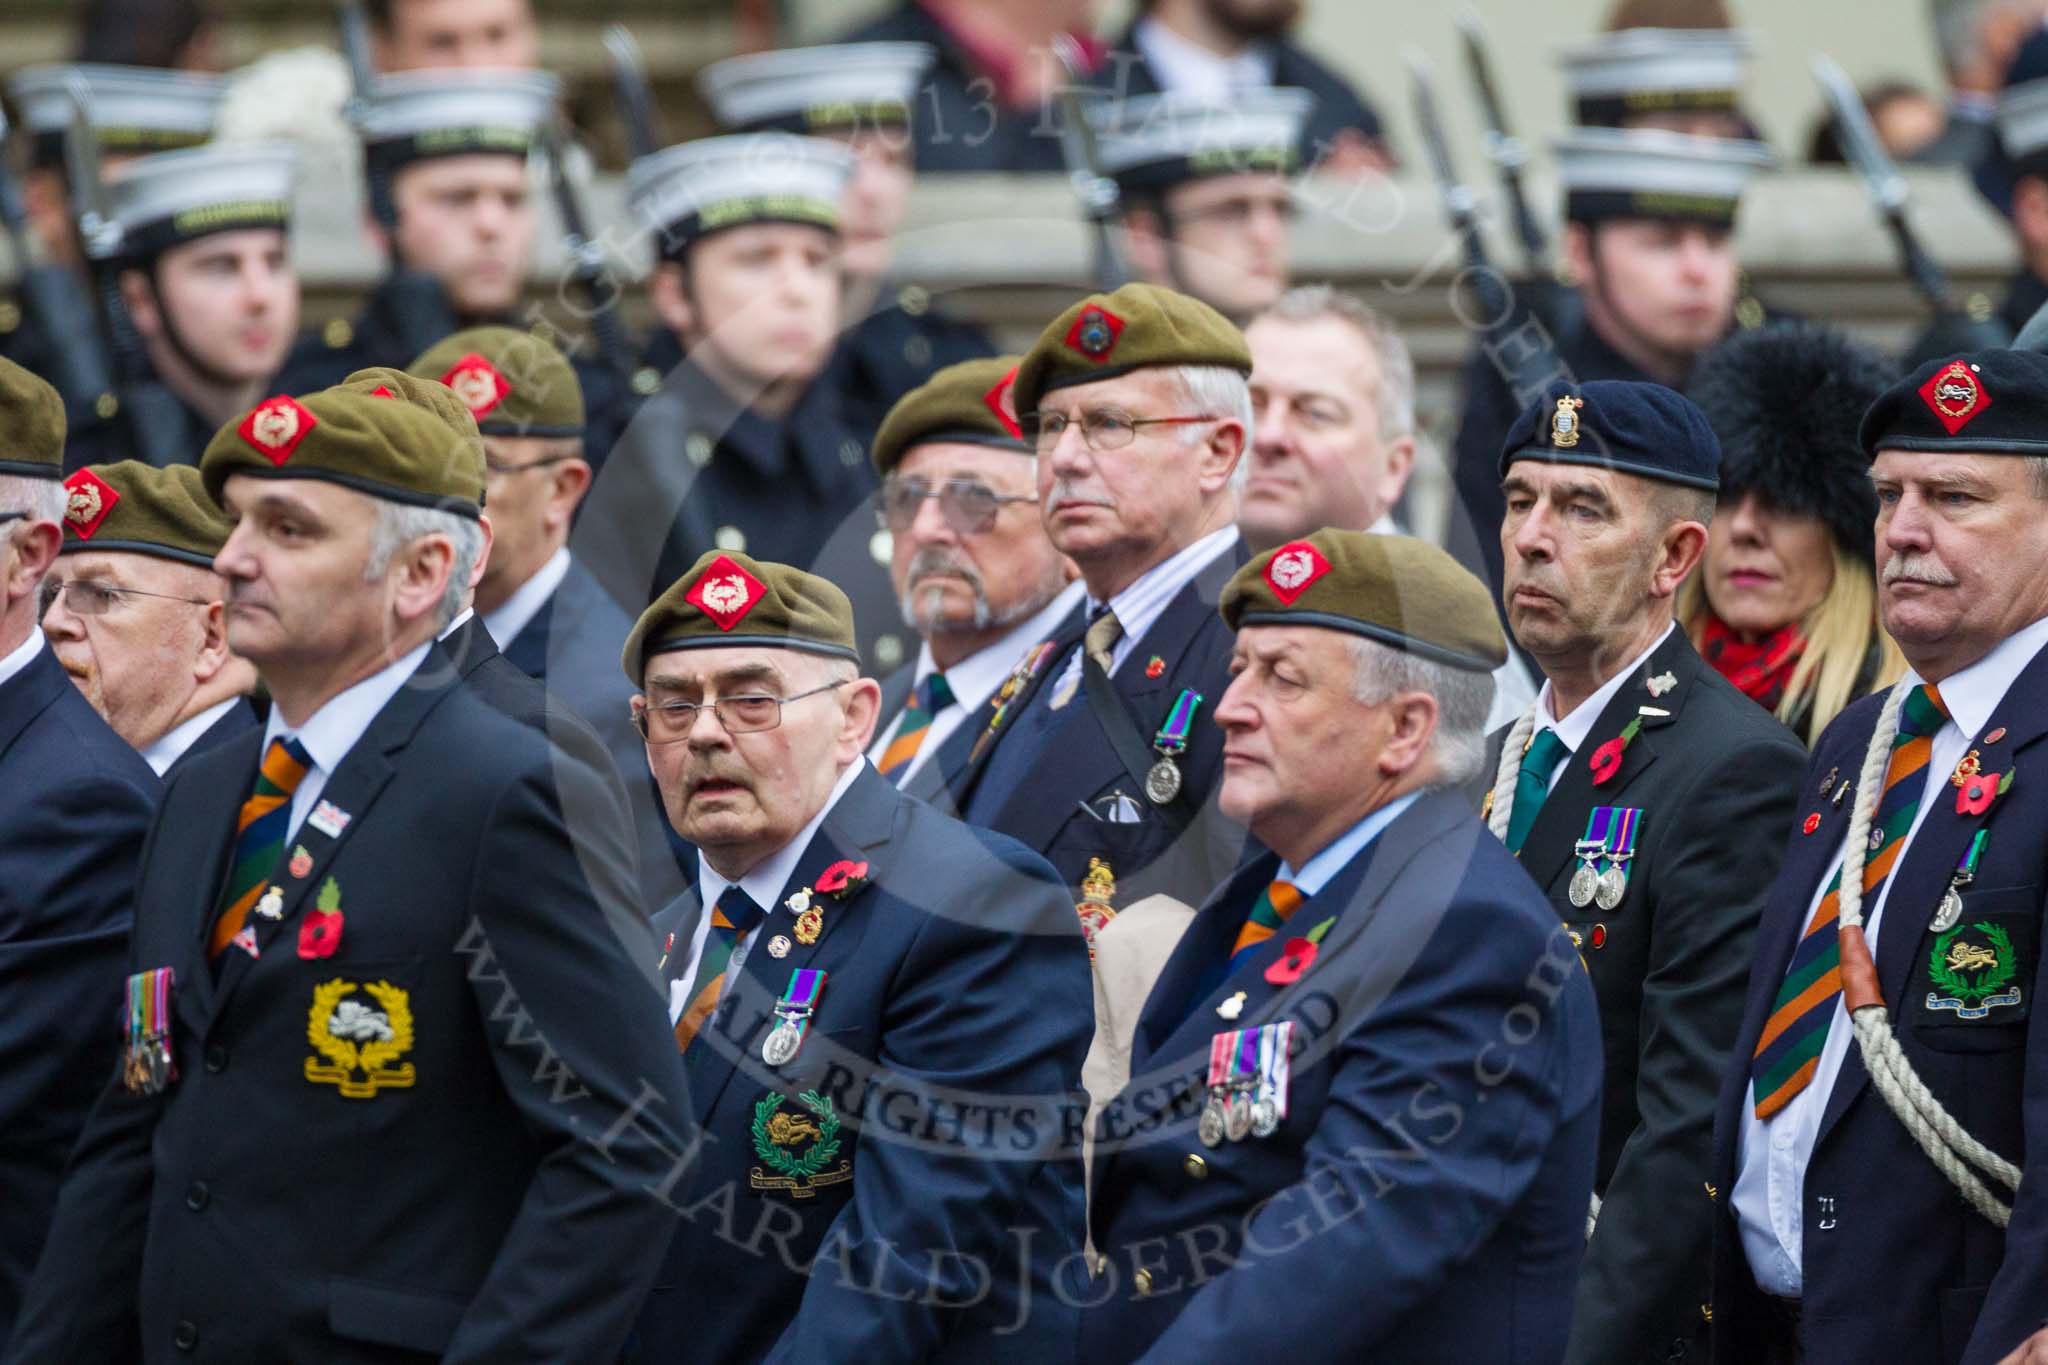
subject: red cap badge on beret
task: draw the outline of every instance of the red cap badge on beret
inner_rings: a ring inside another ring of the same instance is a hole
[[[1017,367],[1013,366],[983,396],[984,403],[989,408],[1012,438],[1022,439],[1022,428],[1012,412],[1012,390],[1017,374]]]
[[[114,488],[87,469],[81,468],[65,480],[67,494],[64,518],[67,525],[80,539],[89,539],[122,497]]]
[[[264,401],[248,414],[237,428],[237,432],[249,445],[279,467],[286,462],[298,446],[318,423],[318,419],[290,396],[281,394]]]
[[[1065,339],[1066,346],[1094,361],[1103,361],[1109,356],[1126,324],[1123,320],[1107,310],[1097,306],[1088,306],[1083,309],[1071,327]]]
[[[1961,360],[1956,360],[1934,374],[1917,392],[1950,435],[1954,435],[1991,404],[1991,397],[1981,384],[1975,368]]]
[[[1280,548],[1269,561],[1264,571],[1265,580],[1283,604],[1290,605],[1311,585],[1330,570],[1330,564],[1314,546],[1306,542],[1294,542]]]
[[[386,386],[381,384],[369,392],[371,397],[396,400],[396,395]]]
[[[479,421],[498,406],[512,391],[512,387],[499,370],[485,357],[478,353],[472,352],[465,355],[441,377],[441,382],[452,390]]]
[[[743,619],[765,592],[765,585],[728,557],[721,555],[712,561],[684,599],[706,613],[722,630],[729,631]]]

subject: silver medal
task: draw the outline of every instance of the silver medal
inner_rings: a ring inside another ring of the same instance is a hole
[[[1238,1090],[1230,1097],[1225,1116],[1225,1134],[1232,1142],[1241,1141],[1250,1133],[1252,1124],[1252,1104],[1249,1096],[1244,1090]]]
[[[1568,893],[1571,904],[1577,908],[1584,908],[1591,904],[1598,888],[1599,878],[1592,862],[1584,862],[1574,873],[1569,884]]]
[[[1213,1148],[1221,1145],[1225,1135],[1225,1106],[1221,1094],[1213,1088],[1200,1117],[1198,1125],[1198,1137],[1204,1145]]]
[[[801,1033],[794,1022],[785,1016],[769,1034],[762,1045],[763,1060],[771,1067],[778,1067],[793,1059],[797,1054],[801,1041]]]
[[[1280,1121],[1280,1117],[1277,1101],[1268,1095],[1259,1099],[1253,1106],[1252,1112],[1251,1131],[1257,1137],[1263,1139],[1269,1137],[1276,1131]]]
[[[1619,861],[1611,864],[1598,878],[1597,889],[1595,898],[1599,907],[1605,911],[1611,911],[1619,905],[1625,895],[1627,883],[1626,873]]]
[[[1929,927],[1932,932],[1944,933],[1953,928],[1959,921],[1963,908],[1961,899],[1956,887],[1952,884],[1945,891]]]
[[[1181,772],[1171,755],[1163,755],[1149,768],[1145,781],[1145,794],[1156,805],[1164,805],[1174,800],[1181,790],[1183,780]]]

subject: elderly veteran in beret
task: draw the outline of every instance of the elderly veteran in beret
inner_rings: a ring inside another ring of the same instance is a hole
[[[1810,746],[1845,706],[1897,678],[1904,661],[1878,623],[1873,528],[1877,504],[1866,474],[1867,459],[1854,440],[1855,424],[1896,373],[1881,357],[1834,328],[1783,321],[1732,337],[1704,359],[1687,390],[1715,430],[1723,455],[1718,505],[1700,567],[1679,591],[1679,624],[1714,669],[1798,734]]]
[[[123,1057],[93,1113],[11,1349],[20,1360],[115,1358],[139,1338],[146,1359],[200,1351],[234,1359],[607,1358],[619,1351],[656,1268],[671,1216],[644,1192],[686,1158],[681,1075],[645,965],[653,944],[635,908],[626,820],[603,777],[464,684],[435,637],[457,611],[482,545],[475,470],[446,458],[447,420],[390,396],[333,390],[267,400],[215,436],[200,467],[235,528],[214,562],[228,582],[229,644],[255,664],[274,701],[266,727],[192,760],[169,786],[139,875]]]
[[[1682,1357],[1704,1351],[1705,1259],[1712,1209],[1705,1194],[1715,1096],[1739,1015],[1755,925],[1785,837],[1804,752],[1796,739],[1705,664],[1672,619],[1677,588],[1698,564],[1714,512],[1720,454],[1712,431],[1689,400],[1657,384],[1599,381],[1553,389],[1523,412],[1497,459],[1507,512],[1498,536],[1506,564],[1506,613],[1515,638],[1545,676],[1537,698],[1513,725],[1492,737],[1484,770],[1493,780],[1481,813],[1564,919],[1600,999],[1606,1086],[1595,1187],[1601,1201],[1579,1288],[1571,1361]]]
[[[51,386],[12,362],[0,358],[0,1134],[0,1346],[4,1346],[51,1219],[66,1158],[116,1054],[116,1037],[102,1026],[120,1000],[121,962],[131,923],[137,862],[160,788],[153,771],[72,685],[37,624],[40,586],[59,557],[67,504],[62,477],[66,425],[63,401]]]
[[[1074,568],[1052,545],[1037,511],[1036,460],[1008,404],[1017,357],[1000,357],[950,366],[894,406],[875,439],[871,454],[882,477],[881,515],[892,542],[891,574],[905,622],[923,640],[916,659],[883,682],[881,721],[869,756],[883,776],[919,798],[951,806],[955,786],[1003,682],[1022,655],[1055,632],[1076,608],[1082,590],[1071,585]]]
[[[232,529],[225,515],[207,495],[196,465],[154,468],[136,460],[79,469],[66,480],[65,545],[43,586],[43,630],[63,667],[98,712],[139,752],[159,776],[167,777],[185,759],[233,739],[261,722],[248,698],[256,686],[255,668],[228,647],[224,584],[212,563]]]
[[[1078,1360],[1555,1362],[1565,1343],[1600,1115],[1599,1035],[1592,992],[1553,910],[1473,817],[1456,788],[1479,770],[1492,681],[1506,647],[1484,586],[1437,548],[1406,537],[1326,529],[1258,555],[1231,580],[1220,611],[1236,633],[1231,682],[1215,708],[1225,739],[1221,802],[1269,850],[1246,862],[1203,905],[1146,1002],[1129,1088],[1107,1106],[1098,1129],[1091,1230],[1100,1262],[1071,1289],[1085,1302]]]
[[[1894,688],[1851,705],[1819,739],[1799,793],[1796,830],[1763,917],[1749,990],[1716,1121],[1715,1334],[1719,1359],[1936,1360],[1992,1365],[2048,1320],[2048,1176],[2041,1173],[2048,1046],[2038,1040],[2044,869],[2048,854],[2048,573],[2048,355],[1994,349],[1929,361],[1888,387],[1865,415],[1858,433],[1876,492],[1880,614],[1909,667]],[[1870,1267],[1883,1266],[1883,1302],[1871,1302]]]
[[[1227,682],[1228,636],[1213,606],[1244,554],[1234,523],[1232,477],[1250,436],[1249,353],[1238,329],[1204,302],[1153,285],[1135,284],[1070,305],[1048,325],[1022,361],[1012,387],[1013,403],[1035,449],[1041,513],[1053,546],[1077,564],[1085,587],[1084,613],[1019,659],[1000,710],[981,730],[960,785],[965,818],[1016,837],[1051,860],[1071,887],[1081,888],[1098,869],[1131,899],[1158,892],[1193,905],[1237,863],[1243,834],[1214,808],[1222,739],[1211,713]]]
[[[693,1170],[659,1192],[682,1217],[636,1335],[647,1362],[891,1360],[1039,1362],[1060,1357],[1072,1341],[1071,1309],[1053,1290],[1055,1267],[1079,1257],[1082,1210],[1076,1087],[1089,1033],[1089,966],[1071,903],[1048,864],[1009,839],[953,821],[893,788],[862,756],[875,725],[878,687],[858,674],[848,599],[829,581],[790,567],[712,551],[647,609],[625,647],[624,671],[643,690],[634,707],[672,822],[700,852],[696,887],[656,917],[675,1048],[681,1048],[702,1143]]]

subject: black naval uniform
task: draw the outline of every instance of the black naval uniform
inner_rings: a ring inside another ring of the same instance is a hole
[[[863,437],[871,437],[896,402],[946,366],[995,354],[994,345],[980,327],[953,317],[936,307],[925,288],[885,282],[876,307],[844,333],[827,371],[829,381],[839,390],[846,422]]]
[[[814,572],[838,585],[852,599],[858,638],[868,670],[886,673],[913,656],[915,641],[905,628],[888,575],[889,543],[875,516],[876,477],[864,441],[842,417],[839,391],[821,374],[782,419],[772,419],[740,406],[692,363],[681,359],[674,334],[663,331],[644,356],[665,375],[660,392],[646,400],[621,436],[610,465],[586,498],[583,525],[603,528],[603,535],[579,534],[572,548],[629,615],[635,616],[709,549],[733,549]]]
[[[1998,319],[2004,326],[2008,335],[2016,335],[2043,305],[2048,303],[2048,284],[2030,271],[2022,269],[2011,276],[1997,312]]]

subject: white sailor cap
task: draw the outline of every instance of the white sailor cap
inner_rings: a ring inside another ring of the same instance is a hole
[[[918,86],[938,56],[935,47],[918,42],[864,42],[769,51],[723,59],[702,69],[697,86],[722,126],[735,131],[779,131],[803,133],[903,127],[911,122]]]
[[[1653,114],[1733,111],[1737,106],[1755,43],[1745,30],[1630,28],[1560,48],[1558,59],[1567,91],[1573,100],[1579,123],[1619,127],[1628,117]]]
[[[549,72],[519,68],[463,68],[408,71],[377,78],[350,114],[373,169],[387,172],[404,163],[438,156],[495,153],[524,157],[561,96],[562,83]]]
[[[1732,226],[1744,186],[1756,173],[1776,167],[1778,159],[1769,147],[1757,141],[1688,135],[1659,129],[1579,128],[1557,137],[1552,144],[1565,197],[1565,216],[1570,222],[1591,223],[1612,218],[1660,219]]]
[[[196,145],[210,137],[227,84],[222,78],[185,72],[110,64],[80,63],[31,66],[9,77],[7,87],[22,124],[32,136],[37,165],[62,164],[64,135],[72,120],[71,81],[82,80],[87,94],[87,114],[104,153],[153,152]]]
[[[1169,93],[1100,102],[1088,108],[1101,167],[1125,192],[1158,191],[1186,181],[1212,175],[1260,171],[1287,174],[1299,167],[1302,132],[1316,100],[1309,92],[1287,86],[1242,91],[1225,100]]]
[[[253,228],[288,229],[299,149],[289,143],[211,144],[145,156],[109,171],[107,193],[109,219],[120,232],[120,256],[130,260],[147,260],[176,245],[219,232]]]
[[[632,215],[660,234],[662,255],[673,256],[693,240],[730,227],[762,222],[800,223],[837,231],[841,198],[854,170],[854,153],[841,142],[782,133],[747,133],[700,139],[636,159],[627,170],[627,198]]]

